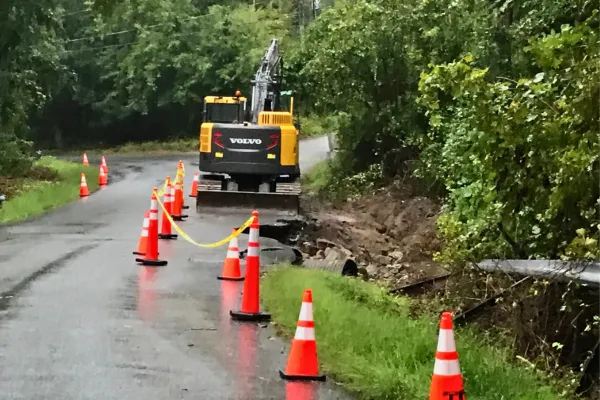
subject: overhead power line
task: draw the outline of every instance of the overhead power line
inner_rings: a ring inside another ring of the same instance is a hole
[[[92,12],[92,10],[90,9],[84,9],[82,10],[76,11],[68,13],[62,15],[63,17],[75,15]]]
[[[150,25],[142,26],[140,30],[140,28],[128,29],[119,31],[111,32],[105,34],[93,35],[77,38],[67,40],[66,43],[72,43],[86,40],[90,39],[101,38],[119,35],[127,33],[135,32],[139,31],[143,29],[149,29],[170,24],[177,22],[185,22],[197,19],[208,16],[206,14],[204,15],[196,16],[183,19],[179,19],[172,21]]]
[[[108,48],[122,47],[130,45],[141,42],[141,40],[134,40],[130,42],[114,44],[101,46],[91,47],[87,47],[78,49],[70,50],[65,50],[65,53],[69,54],[82,52],[94,50],[100,50]],[[198,32],[183,32],[181,33],[176,33],[169,37],[175,38],[187,36],[192,35]]]

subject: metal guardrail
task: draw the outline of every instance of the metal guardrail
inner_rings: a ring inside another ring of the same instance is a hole
[[[565,281],[573,280],[578,283],[587,286],[595,288],[600,288],[600,262],[594,261],[587,262],[583,261],[540,260],[489,260],[484,260],[477,264],[479,268],[491,272],[496,271],[541,277]]]

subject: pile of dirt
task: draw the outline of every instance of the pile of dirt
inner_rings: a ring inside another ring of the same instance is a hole
[[[60,177],[57,171],[53,169],[46,166],[33,166],[27,174],[27,178],[39,181],[52,181],[50,182],[59,181]]]
[[[439,275],[444,272],[432,259],[433,254],[441,249],[441,242],[436,234],[435,222],[440,210],[440,203],[425,196],[411,196],[410,192],[394,188],[386,188],[352,202],[335,205],[325,203],[313,198],[303,198],[303,208],[311,221],[303,231],[299,241],[302,250],[308,257],[332,260],[348,257],[355,259],[362,268],[363,274],[370,280],[379,281],[395,287],[406,285],[428,277]]]

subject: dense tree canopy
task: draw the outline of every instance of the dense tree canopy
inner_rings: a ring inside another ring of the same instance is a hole
[[[23,139],[31,139],[41,146],[65,146],[90,143],[117,143],[121,141],[163,138],[179,134],[195,134],[200,117],[201,99],[208,93],[228,93],[236,89],[249,90],[251,77],[271,37],[279,37],[284,43],[290,29],[290,14],[293,10],[294,1],[192,0],[161,1],[157,0],[124,1],[100,0],[81,3],[70,0],[45,0],[38,2],[4,2],[0,9],[0,86],[0,131],[10,154],[16,154],[15,162],[20,159],[27,147]],[[9,168],[5,157],[1,168]]]
[[[106,141],[114,143],[125,137],[132,140],[155,139],[175,134],[196,132],[199,120],[203,95],[211,93],[231,93],[236,89],[249,90],[251,77],[271,37],[283,37],[288,32],[284,15],[269,7],[256,10],[250,4],[212,5],[190,0],[165,1],[148,0],[117,2],[107,12],[94,15],[90,23],[80,27],[76,38],[67,40],[65,60],[77,76],[76,86],[63,88],[62,101],[56,101],[44,116],[49,119],[59,117],[57,133],[70,133],[85,130],[89,133],[81,139],[91,142]],[[79,120],[71,118],[74,113],[80,116]],[[39,132],[37,136],[45,136],[48,132]]]

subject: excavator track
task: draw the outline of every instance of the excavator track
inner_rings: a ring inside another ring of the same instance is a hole
[[[245,210],[271,210],[285,212],[294,215],[299,215],[301,187],[300,180],[298,179],[292,182],[285,182],[277,183],[276,192],[261,192],[233,191],[221,190],[222,186],[221,181],[215,180],[200,179],[198,186],[198,193],[196,199],[197,210],[201,211],[209,209],[231,208]]]

